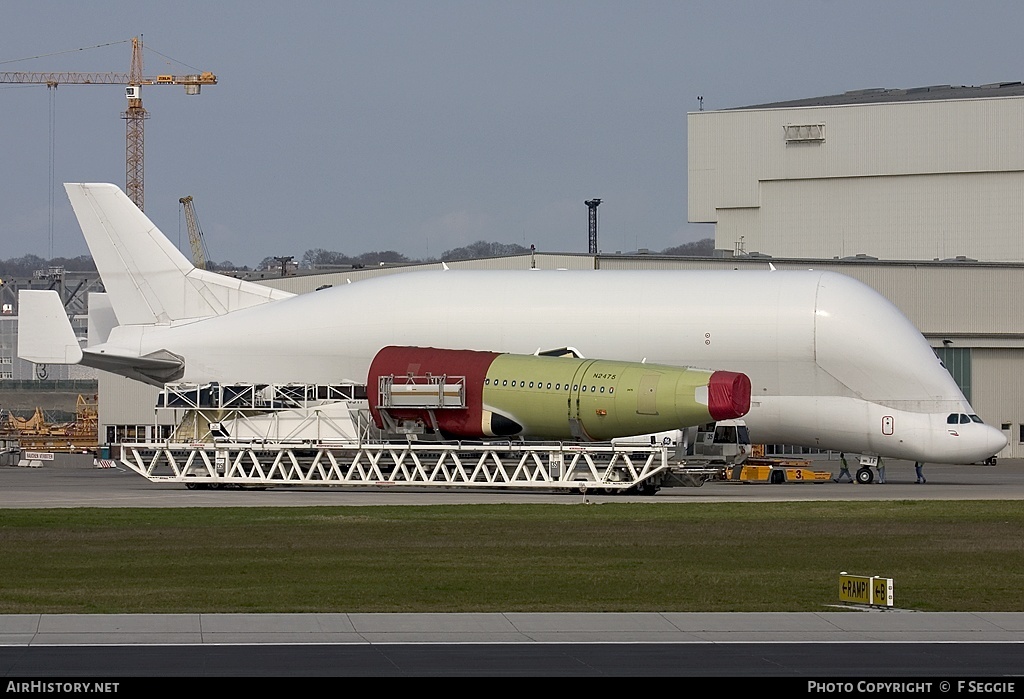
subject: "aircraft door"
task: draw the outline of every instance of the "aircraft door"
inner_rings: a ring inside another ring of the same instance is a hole
[[[579,365],[572,377],[572,382],[568,388],[568,420],[570,431],[574,438],[589,441],[586,431],[584,422],[581,418],[581,409],[580,400],[582,392],[581,388],[591,366],[595,360],[586,360]]]
[[[586,376],[588,370],[595,360],[588,360],[581,363],[574,372],[568,393],[568,418],[571,420],[579,420],[580,416],[580,403],[581,387]]]
[[[641,377],[638,390],[637,401],[637,413],[643,415],[658,415],[657,404],[657,392],[659,379],[661,378],[659,374],[650,373]]]

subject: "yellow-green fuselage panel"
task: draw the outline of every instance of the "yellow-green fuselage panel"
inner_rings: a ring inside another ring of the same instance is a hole
[[[522,426],[524,435],[542,438],[582,437],[597,440],[676,429],[707,422],[712,419],[708,406],[708,384],[713,372],[705,370],[615,361],[503,354],[497,357],[488,369],[483,388],[483,402],[485,409],[507,416]]]

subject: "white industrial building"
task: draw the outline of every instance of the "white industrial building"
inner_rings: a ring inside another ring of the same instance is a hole
[[[688,115],[688,219],[716,224],[716,247],[788,257],[825,258],[869,255],[880,259],[928,260],[964,257],[984,261],[1024,261],[1024,85],[1015,83],[976,87],[935,87],[906,90],[865,90],[835,96]]]
[[[737,109],[689,114],[689,221],[715,223],[718,258],[678,258],[649,255],[581,255],[537,254],[448,264],[453,267],[512,269],[625,269],[748,269],[773,265],[779,269],[817,268],[840,272],[864,281],[895,303],[928,338],[982,418],[1005,432],[1010,440],[1001,457],[1024,457],[1024,235],[1024,86],[1018,83],[968,88],[933,87],[916,90],[870,90],[831,97]],[[160,434],[152,428],[156,390],[105,373],[100,383],[101,440],[113,442]],[[378,275],[423,269],[427,264],[264,280],[268,285],[298,293]]]

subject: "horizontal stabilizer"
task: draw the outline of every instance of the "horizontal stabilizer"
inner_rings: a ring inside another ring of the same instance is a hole
[[[81,361],[83,354],[79,342],[75,336],[66,311],[58,293],[53,290],[20,290],[19,298],[18,357],[39,364],[76,364]]]
[[[86,349],[81,363],[87,366],[117,374],[131,379],[158,386],[181,379],[184,374],[184,360],[179,356],[166,350],[160,350],[141,356],[118,352],[104,347],[95,349],[91,348]]]

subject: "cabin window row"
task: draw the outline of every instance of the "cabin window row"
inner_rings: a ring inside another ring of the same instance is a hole
[[[570,389],[570,384],[553,383],[549,382],[545,383],[540,381],[536,382],[532,381],[528,382],[521,380],[493,379],[485,378],[484,386],[519,387],[517,388],[543,389],[561,391]],[[591,385],[592,386],[583,385],[573,384],[572,389],[573,393],[577,391],[596,393],[605,393],[607,387],[607,394],[614,394],[614,387],[610,387]]]

